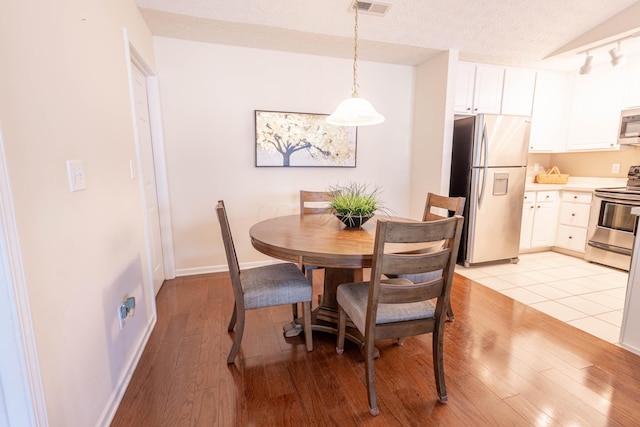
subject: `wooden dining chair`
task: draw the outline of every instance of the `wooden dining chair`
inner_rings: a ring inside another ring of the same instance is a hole
[[[435,194],[429,192],[427,195],[422,221],[430,221],[443,219],[455,215],[463,215],[465,201],[465,197],[448,197]],[[432,277],[438,276],[439,272],[433,272],[419,275],[406,275],[400,276],[415,282],[421,282],[428,281]],[[447,318],[450,322],[455,320],[453,310],[450,304],[447,313]]]
[[[249,310],[281,305],[302,303],[303,310],[305,341],[308,352],[313,350],[311,322],[312,285],[295,263],[281,263],[240,270],[236,252],[232,237],[224,203],[221,199],[217,205],[216,209],[223,239],[234,296],[234,307],[232,316],[228,326],[229,333],[235,329],[233,344],[227,359],[227,363],[233,364],[239,350],[244,331],[245,321],[245,312]]]
[[[300,190],[300,195],[299,199],[300,207],[300,215],[315,214],[323,214],[331,211],[329,204],[332,198],[332,193],[328,191],[316,191]],[[303,272],[308,277],[309,282],[313,284],[313,271],[319,268],[318,266],[307,264],[305,265],[301,259],[300,264]],[[298,315],[298,309],[297,304],[293,304],[293,314],[294,322]]]
[[[322,214],[330,211],[329,203],[332,199],[332,193],[328,191],[312,191],[300,190],[300,215],[311,214]]]
[[[432,193],[428,193],[426,198],[425,209],[424,209],[422,221],[429,221],[442,219],[454,215],[463,215],[465,201],[465,197],[448,197],[439,195]],[[448,216],[444,216],[433,210],[437,208],[448,212]]]
[[[336,351],[340,354],[344,351],[347,316],[364,336],[364,348],[367,389],[370,413],[376,416],[379,412],[376,395],[374,363],[375,340],[403,337],[432,333],[432,355],[436,386],[439,402],[447,402],[443,361],[443,349],[444,329],[456,259],[464,220],[460,215],[445,219],[425,222],[396,222],[383,219],[378,220],[376,231],[371,278],[369,282],[341,284],[337,289],[337,299],[339,307],[339,319]],[[424,252],[420,251],[385,253],[385,247],[390,243],[423,243],[444,241],[435,251]],[[383,275],[421,274],[439,271],[438,276],[424,282],[413,282],[405,278],[383,279]]]
[[[423,214],[422,221],[430,221],[442,219],[454,215],[463,215],[465,201],[465,197],[451,197],[443,196],[428,192],[426,199],[425,208]],[[455,319],[452,307],[453,306],[449,305],[447,315],[448,321],[454,321]],[[445,210],[447,212],[447,216],[440,215],[440,213],[444,213]]]

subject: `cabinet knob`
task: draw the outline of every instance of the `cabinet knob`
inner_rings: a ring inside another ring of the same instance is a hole
[[[579,197],[576,195],[574,195],[573,198],[576,199]]]
[[[575,213],[572,213],[571,216],[574,217],[575,217]]]
[[[474,111],[478,111],[478,108],[474,108]]]
[[[467,107],[466,110],[469,111],[472,109],[469,107]]]
[[[568,236],[569,239],[572,239],[572,236]]]

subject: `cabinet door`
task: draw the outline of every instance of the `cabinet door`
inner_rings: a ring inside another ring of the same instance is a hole
[[[624,87],[625,87],[623,97],[623,108],[627,108],[640,106],[640,55],[634,55],[628,57],[627,69]]]
[[[535,210],[533,227],[531,241],[531,247],[553,246],[555,241],[556,228],[558,212],[557,202],[535,203]]]
[[[516,115],[531,116],[532,110],[536,77],[536,71],[517,68],[506,68],[504,78],[504,82],[501,109],[502,114],[511,115]]]
[[[539,152],[560,151],[564,150],[568,132],[568,125],[571,108],[571,102],[572,82],[569,75],[563,72],[539,71],[536,78],[535,93],[533,103],[529,148],[529,152]]]
[[[458,113],[468,114],[472,114],[475,79],[475,74],[476,68],[475,64],[459,62],[457,68],[457,75],[454,110]]]
[[[477,113],[500,114],[504,76],[504,68],[500,67],[484,65],[477,65],[476,70],[473,113]]]
[[[617,148],[617,132],[619,123],[620,111],[622,107],[622,92],[626,71],[625,67],[612,68],[609,62],[595,66],[589,75],[575,75],[574,92],[569,127],[567,150],[612,149]]]
[[[521,227],[520,245],[520,249],[527,249],[531,247],[531,239],[533,227],[535,208],[535,203],[533,202],[525,201],[523,208]]]

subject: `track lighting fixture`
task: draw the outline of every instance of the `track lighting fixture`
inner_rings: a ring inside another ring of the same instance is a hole
[[[620,52],[621,41],[618,41],[616,47],[612,48],[609,52],[609,53],[611,57],[611,63],[613,67],[617,67],[626,63],[626,59],[625,55]]]
[[[640,32],[635,32],[637,33],[630,34],[623,37],[594,46],[589,47],[589,50],[578,51],[577,54],[586,54],[585,63],[580,67],[579,74],[583,75],[591,73],[592,67],[593,57],[590,52],[613,44],[617,44],[613,48],[608,51],[611,58],[611,64],[614,68],[620,66],[626,63],[626,56],[621,51],[621,45],[622,41],[640,36]]]
[[[590,73],[592,69],[592,64],[593,58],[594,57],[589,54],[589,51],[587,51],[586,54],[585,62],[584,63],[580,69],[579,74],[584,75],[588,74]]]

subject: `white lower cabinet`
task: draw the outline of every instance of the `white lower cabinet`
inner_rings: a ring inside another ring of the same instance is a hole
[[[553,246],[555,241],[558,218],[559,204],[558,206],[559,195],[559,191],[539,191],[535,192],[525,192],[525,198],[522,221],[520,249],[532,249],[540,247],[548,247]]]
[[[525,192],[521,226],[520,249],[529,249],[531,245],[531,236],[533,228],[534,215],[535,211],[535,192]]]
[[[592,193],[584,192],[563,191],[559,217],[558,218],[558,231],[555,246],[582,253],[584,253],[586,243]]]

